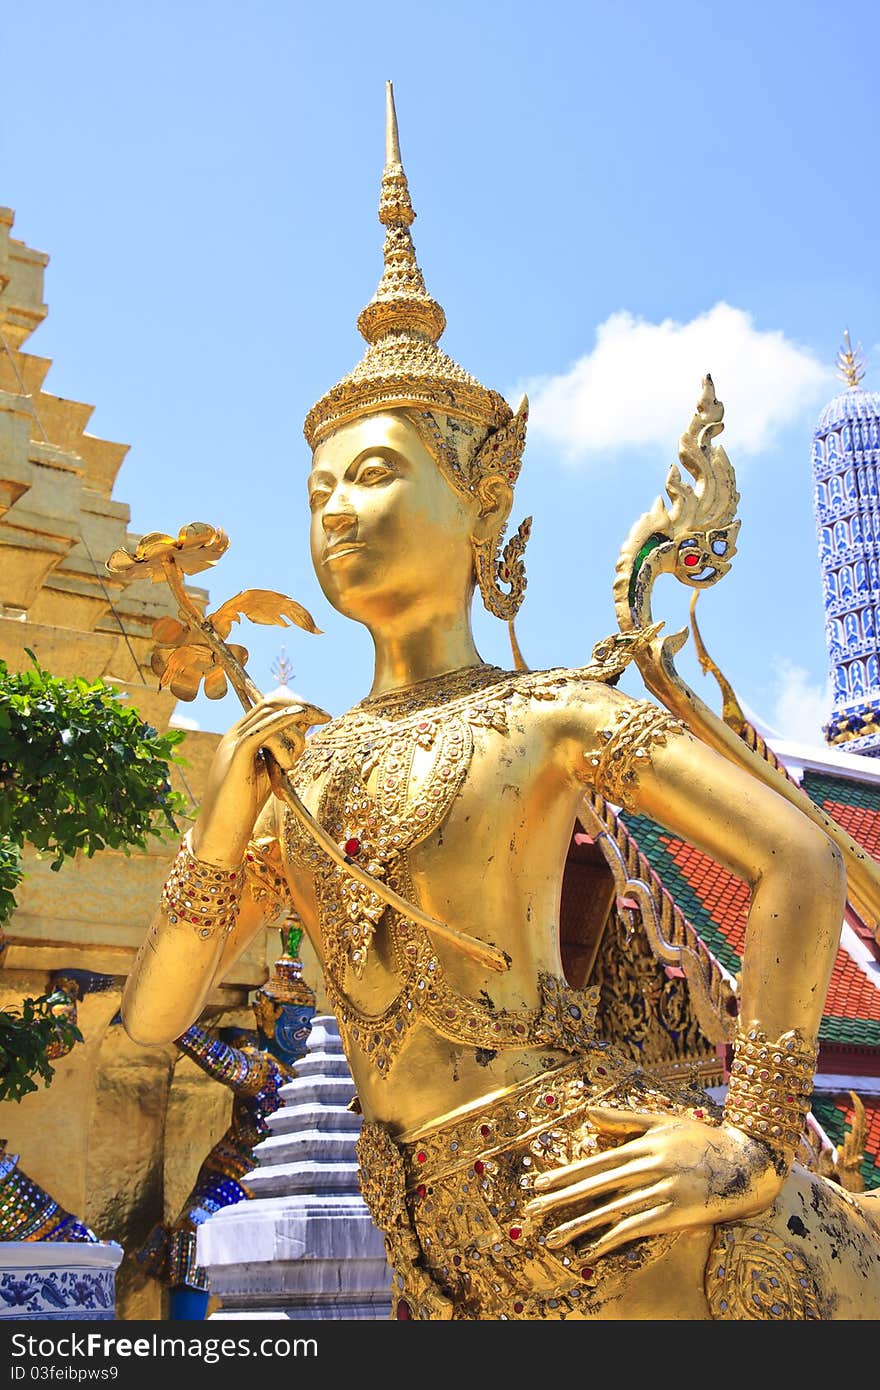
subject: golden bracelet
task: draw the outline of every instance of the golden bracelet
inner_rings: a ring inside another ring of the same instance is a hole
[[[228,933],[234,924],[238,911],[243,879],[242,869],[227,870],[196,858],[189,849],[189,832],[179,850],[162,890],[162,905],[170,923],[186,922],[196,926],[200,937],[209,938],[217,932]]]
[[[738,1029],[734,1043],[734,1055],[723,1114],[726,1122],[786,1153],[789,1160],[797,1153],[810,1103],[818,1050],[795,1031],[786,1032],[774,1042],[759,1028]]]

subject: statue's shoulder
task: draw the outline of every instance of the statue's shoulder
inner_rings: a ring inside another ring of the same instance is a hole
[[[628,634],[617,633],[603,639],[594,646],[590,662],[578,667],[561,667],[518,673],[511,678],[518,693],[540,699],[554,700],[566,697],[583,698],[601,702],[610,697],[613,702],[629,699],[613,689],[645,640],[646,633]]]

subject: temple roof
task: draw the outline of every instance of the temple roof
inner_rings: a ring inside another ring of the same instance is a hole
[[[623,815],[625,825],[669,892],[698,932],[711,953],[735,976],[740,970],[749,900],[749,887],[708,856],[645,817]],[[819,1043],[847,1044],[880,1049],[880,965],[875,975],[858,956],[859,938],[844,931],[833,969]],[[831,777],[805,770],[802,785],[816,803],[821,806],[875,857],[880,849],[880,788],[841,777]]]
[[[857,385],[841,391],[832,398],[822,409],[814,433],[822,435],[852,421],[867,421],[880,419],[880,392],[866,390]]]

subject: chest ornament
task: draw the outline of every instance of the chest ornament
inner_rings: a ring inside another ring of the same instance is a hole
[[[398,692],[379,701],[368,701],[313,735],[294,771],[299,794],[318,784],[317,817],[344,851],[372,876],[410,902],[418,902],[409,866],[409,853],[442,826],[465,782],[473,755],[475,729],[507,736],[513,697],[534,694],[528,686],[540,684],[540,698],[554,698],[553,681],[506,674],[493,668],[471,668],[448,678],[441,709],[435,687],[430,704],[414,692]],[[446,1039],[493,1054],[504,1048],[546,1045],[575,1051],[591,1033],[597,1005],[596,991],[573,991],[549,974],[541,977],[541,1001],[535,1009],[506,1010],[461,994],[448,982],[431,937],[423,926],[388,906],[379,894],[337,865],[287,815],[284,832],[286,856],[313,875],[322,936],[325,990],[345,1040],[365,1055],[381,1075],[388,1076],[414,1024],[421,1020]],[[351,984],[363,978],[379,930],[385,934],[383,950],[400,988],[381,1014],[368,1014],[353,1002]]]

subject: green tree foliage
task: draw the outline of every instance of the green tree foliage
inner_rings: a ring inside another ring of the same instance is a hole
[[[20,1100],[24,1095],[37,1089],[36,1076],[48,1084],[54,1074],[50,1049],[57,1045],[60,1056],[83,1038],[80,1030],[71,1020],[63,1016],[64,1006],[69,1003],[69,996],[60,990],[34,999],[25,999],[21,1008],[13,1007],[0,1012],[0,1100]]]
[[[149,836],[161,837],[178,829],[176,817],[187,813],[186,800],[170,786],[169,766],[180,760],[173,750],[185,735],[176,729],[160,735],[103,682],[56,678],[43,669],[31,652],[32,667],[14,673],[0,660],[0,924],[9,919],[16,905],[15,893],[23,875],[20,852],[26,842],[52,857],[51,869],[58,870],[66,859],[80,852],[90,857],[105,847],[120,849],[145,848]],[[64,1032],[74,1026],[52,1015],[53,998],[45,995],[38,1000],[25,1000],[21,1011],[0,1012],[0,1099],[16,1099],[37,1088],[34,1076],[49,1081],[53,1071],[46,1050],[53,1041],[75,1041]]]

